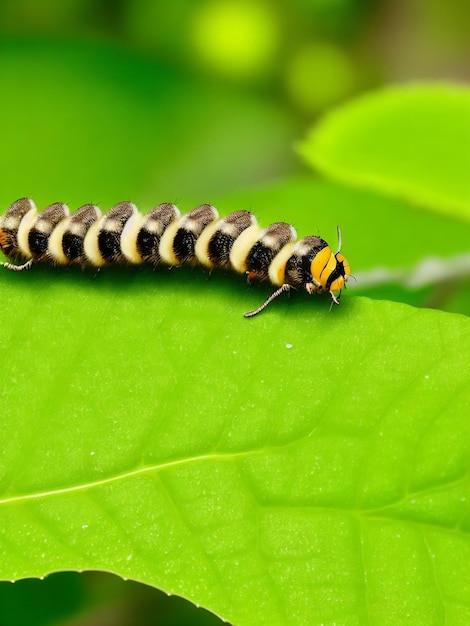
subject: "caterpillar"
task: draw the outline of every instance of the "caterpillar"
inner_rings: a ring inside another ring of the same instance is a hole
[[[278,296],[294,288],[303,288],[310,294],[329,293],[334,304],[339,304],[339,298],[350,274],[349,264],[341,252],[341,235],[338,227],[338,253],[334,253],[326,241],[315,235],[297,240],[296,230],[288,223],[278,222],[262,229],[251,212],[239,210],[221,218],[213,206],[206,204],[197,207],[182,216],[173,203],[162,203],[143,216],[132,202],[125,201],[117,204],[104,214],[94,204],[86,204],[72,213],[64,203],[58,202],[50,205],[38,213],[36,206],[30,198],[23,198],[14,202],[0,218],[0,248],[8,261],[1,264],[7,269],[17,271],[27,269],[36,263],[101,267],[112,264],[136,264],[147,263],[155,266],[161,262],[169,266],[200,264],[207,268],[230,269],[247,276],[247,280],[269,281],[277,288],[257,310],[246,313],[244,317],[251,317],[261,312]]]

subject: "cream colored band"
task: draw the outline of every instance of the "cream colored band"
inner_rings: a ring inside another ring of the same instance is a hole
[[[120,239],[121,251],[127,261],[134,264],[138,264],[144,261],[138,252],[137,245],[137,237],[142,224],[143,216],[136,210],[136,211],[125,224]]]
[[[204,266],[212,268],[214,265],[210,259],[208,251],[208,246],[211,238],[219,229],[224,220],[220,219],[209,224],[203,231],[199,237],[196,242],[195,251],[196,256],[199,262]]]
[[[272,284],[280,286],[285,283],[285,269],[287,261],[291,256],[296,243],[297,242],[292,242],[285,245],[273,259],[269,267],[269,279]]]
[[[28,237],[31,227],[37,216],[37,211],[36,206],[27,212],[22,219],[18,228],[17,239],[19,249],[21,253],[24,257],[28,259],[32,258],[32,254],[29,246]]]
[[[246,260],[249,252],[258,239],[263,231],[257,224],[253,224],[253,225],[244,230],[235,241],[230,252],[230,262],[233,269],[240,273],[245,273],[247,270]]]
[[[174,253],[173,246],[174,239],[178,230],[181,226],[181,222],[184,218],[184,217],[174,221],[167,227],[160,240],[159,251],[162,261],[170,266],[179,265],[179,261]]]
[[[98,236],[103,224],[106,219],[106,214],[92,224],[85,236],[83,247],[85,256],[86,256],[88,261],[95,267],[100,267],[105,264],[105,260],[102,256],[99,250],[98,240]]]
[[[68,259],[64,253],[62,243],[64,232],[70,221],[70,217],[64,219],[55,227],[50,236],[48,242],[48,253],[56,263],[61,264],[68,264]]]

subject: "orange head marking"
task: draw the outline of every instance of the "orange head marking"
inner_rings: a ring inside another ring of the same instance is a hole
[[[339,293],[336,297],[335,292],[341,291],[347,281],[347,278],[350,274],[350,267],[348,262],[341,253],[334,254],[328,245],[318,252],[312,261],[311,266],[311,273],[314,286],[311,290],[318,293],[329,292],[334,302],[339,305]]]

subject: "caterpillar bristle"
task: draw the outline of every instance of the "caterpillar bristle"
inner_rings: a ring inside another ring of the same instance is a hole
[[[183,215],[173,203],[160,204],[144,216],[131,201],[118,203],[103,215],[96,205],[88,204],[71,213],[64,203],[55,203],[38,212],[33,200],[22,198],[13,203],[0,218],[0,248],[8,260],[1,265],[8,270],[22,271],[37,263],[99,267],[115,264],[165,264],[171,266],[186,264],[228,269],[246,274],[248,281],[269,281],[277,288],[261,306],[244,315],[251,318],[263,310],[278,296],[292,288],[302,288],[310,294],[329,293],[333,303],[339,304],[339,295],[350,274],[349,264],[339,250],[335,255],[327,242],[315,235],[298,240],[295,229],[287,222],[278,222],[262,229],[251,212],[240,210],[221,218],[213,206],[206,204],[199,206]]]

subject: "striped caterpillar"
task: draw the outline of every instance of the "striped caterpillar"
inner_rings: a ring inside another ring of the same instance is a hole
[[[72,213],[64,203],[54,203],[38,213],[34,202],[28,198],[22,198],[13,203],[0,219],[0,248],[9,261],[2,264],[6,269],[20,271],[31,267],[33,263],[42,262],[60,265],[72,265],[100,267],[111,264],[135,264],[148,263],[154,266],[161,262],[170,266],[186,264],[229,269],[246,274],[248,280],[270,281],[277,288],[261,306],[244,316],[251,317],[257,314],[282,293],[293,288],[304,288],[309,294],[329,293],[334,303],[339,304],[340,293],[350,274],[349,263],[338,251],[335,255],[324,240],[317,236],[309,236],[299,240],[293,227],[285,222],[278,222],[263,229],[259,227],[254,216],[249,211],[239,210],[221,219],[214,207],[206,204],[197,207],[182,216],[176,206],[170,203],[161,204],[145,215],[140,214],[132,202],[120,202],[103,215],[97,206],[88,203]],[[339,249],[341,244],[338,228]],[[14,264],[18,259],[22,264]]]

